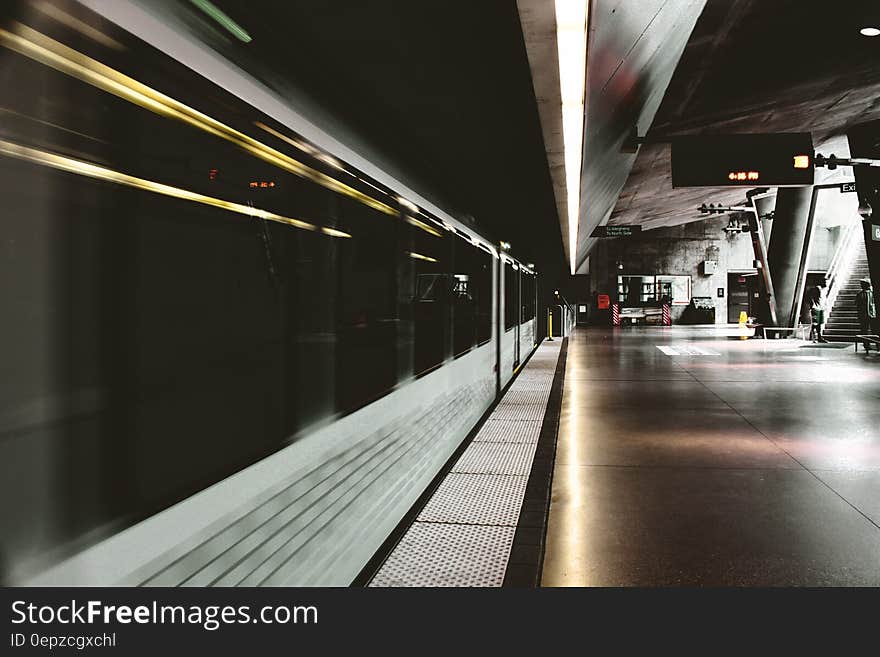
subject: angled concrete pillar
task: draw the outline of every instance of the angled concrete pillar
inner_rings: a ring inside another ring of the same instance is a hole
[[[863,223],[865,246],[869,267],[870,276],[876,297],[880,288],[880,168],[866,166],[854,167],[854,171],[860,205],[872,207],[871,217],[863,218]],[[880,159],[880,120],[853,127],[848,133],[851,157]]]
[[[768,266],[773,285],[779,324],[783,326],[796,326],[804,282],[806,260],[812,228],[813,187],[808,187],[778,188],[771,237],[768,249]]]

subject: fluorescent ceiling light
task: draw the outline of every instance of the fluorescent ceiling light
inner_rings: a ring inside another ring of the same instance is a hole
[[[880,28],[874,27],[865,27],[860,30],[860,32],[863,36],[872,37],[880,36]]]
[[[585,70],[586,60],[587,0],[555,0],[557,28],[557,38],[562,109],[564,150],[570,266],[571,274],[575,274],[579,212],[582,149],[583,145]]]

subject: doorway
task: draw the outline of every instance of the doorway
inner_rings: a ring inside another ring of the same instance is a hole
[[[751,317],[755,316],[756,303],[760,296],[760,277],[755,273],[743,273],[729,272],[727,281],[728,309],[728,323],[734,323],[738,322],[741,312],[745,312],[747,316]]]

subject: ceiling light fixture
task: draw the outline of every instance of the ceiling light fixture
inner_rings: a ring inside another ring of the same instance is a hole
[[[584,97],[586,70],[587,28],[587,0],[555,0],[562,117],[568,217],[569,256],[571,273],[575,274],[579,212],[581,167],[584,121]]]
[[[880,28],[874,27],[864,27],[860,29],[860,34],[867,37],[873,37],[880,36]]]

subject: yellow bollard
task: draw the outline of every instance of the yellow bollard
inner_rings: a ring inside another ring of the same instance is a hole
[[[553,314],[552,316],[552,311],[548,311],[549,321],[549,339],[553,341],[552,332],[552,320]]]
[[[741,311],[739,319],[739,326],[744,332],[748,321],[748,317],[746,311]],[[740,336],[741,340],[745,340],[749,337],[744,334]]]

